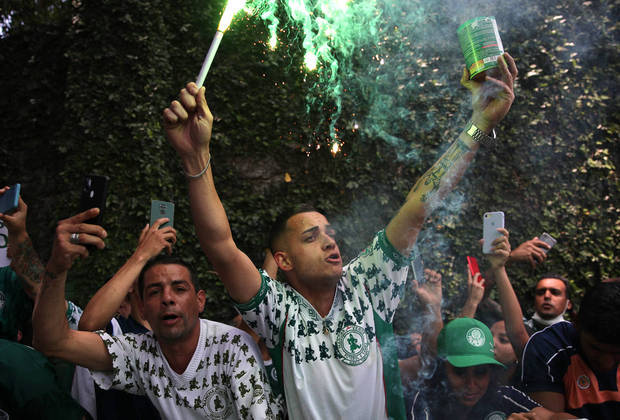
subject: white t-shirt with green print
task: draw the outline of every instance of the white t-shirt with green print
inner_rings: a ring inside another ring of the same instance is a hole
[[[96,383],[103,389],[117,389],[140,395],[147,395],[164,419],[264,419],[281,418],[281,407],[274,401],[258,347],[248,334],[236,328],[216,322],[200,319],[200,336],[196,350],[184,373],[178,374],[170,367],[152,333],[111,336],[103,331],[99,332],[113,360],[113,372],[91,372]]]
[[[259,292],[250,302],[238,306],[243,318],[266,342],[282,381],[289,415],[293,419],[370,419],[401,418],[404,412],[395,346],[382,343],[392,335],[391,322],[404,290],[409,262],[388,241],[383,230],[375,236],[371,245],[345,267],[336,289],[334,301],[328,315],[323,319],[303,296],[288,285],[272,280],[261,270],[262,282]]]

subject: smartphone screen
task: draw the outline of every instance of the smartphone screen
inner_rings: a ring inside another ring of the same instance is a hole
[[[169,226],[174,227],[174,203],[165,201],[153,200],[151,203],[150,224],[152,226],[158,219],[163,218],[168,218],[169,221],[161,225],[159,229]]]
[[[81,192],[80,207],[80,212],[97,207],[100,211],[97,216],[84,222],[85,223],[101,225],[102,223],[108,189],[109,178],[105,176],[93,175],[86,175],[84,178]]]
[[[501,233],[496,230],[499,228],[504,228],[504,214],[501,210],[496,212],[488,212],[484,214],[483,219],[483,245],[482,252],[485,254],[490,254],[493,246],[492,244],[495,240],[501,236]]]
[[[19,183],[10,187],[4,194],[0,196],[0,213],[10,213],[16,210],[18,206],[19,202],[19,198],[21,185]]]

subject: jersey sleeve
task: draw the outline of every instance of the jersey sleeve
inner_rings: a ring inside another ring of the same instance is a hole
[[[384,229],[376,234],[370,246],[345,267],[345,274],[351,287],[356,288],[358,293],[368,293],[374,310],[385,322],[391,323],[396,309],[404,293],[408,269],[411,258],[404,257],[389,241]]]
[[[230,353],[237,355],[229,361],[232,369],[230,388],[236,408],[238,419],[278,419],[283,417],[283,408],[280,400],[275,398],[266,375],[260,352],[257,346],[249,335],[240,331],[233,338],[231,342],[237,345],[238,350]]]
[[[79,321],[83,313],[82,309],[71,301],[67,301],[67,305],[66,316],[68,323],[70,329],[74,330],[78,330]]]
[[[516,388],[509,386],[504,386],[499,388],[499,393],[501,394],[503,406],[505,407],[507,413],[513,413],[528,412],[535,408],[541,406],[524,393]]]
[[[286,308],[293,304],[292,300],[291,291],[287,291],[285,286],[281,283],[272,279],[261,269],[261,285],[259,291],[249,302],[242,304],[235,304],[248,326],[264,339],[267,346],[271,348],[275,347],[278,343],[280,339],[280,329],[286,317]]]
[[[110,389],[115,389],[138,395],[145,395],[144,386],[142,379],[138,373],[140,361],[136,356],[140,347],[145,347],[148,343],[143,335],[128,334],[117,336],[113,336],[101,330],[96,333],[99,334],[105,345],[112,359],[113,368],[112,371],[90,371],[95,383],[101,388],[105,390]],[[153,348],[145,350],[156,352],[155,348],[153,343]]]

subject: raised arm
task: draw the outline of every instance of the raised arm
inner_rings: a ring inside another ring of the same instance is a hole
[[[443,326],[443,322],[441,314],[442,290],[442,275],[434,270],[426,269],[424,271],[425,282],[420,284],[414,279],[412,287],[416,294],[420,303],[423,307],[423,325],[421,342],[419,354],[407,359],[399,360],[399,366],[401,370],[401,378],[405,386],[418,377],[419,372],[428,367],[433,368],[432,363],[436,358],[437,354],[437,337]]]
[[[460,317],[474,318],[479,304],[483,300],[485,293],[485,280],[480,273],[476,273],[472,278],[471,271],[467,268],[468,282],[468,295],[461,311]]]
[[[132,255],[108,282],[101,287],[88,303],[80,319],[79,330],[93,331],[105,328],[114,315],[124,299],[131,290],[141,271],[148,261],[165,250],[170,254],[173,245],[176,241],[176,231],[170,226],[160,229],[158,228],[170,219],[165,218],[156,220],[153,226],[146,225],[142,230],[137,248]]]
[[[467,132],[471,132],[468,126],[432,167],[423,174],[410,191],[404,204],[386,228],[386,234],[391,243],[404,255],[409,255],[425,219],[446,195],[458,182],[469,165],[480,144]],[[473,108],[472,123],[480,130],[489,134],[508,112],[514,99],[513,86],[517,71],[514,61],[510,55],[506,53],[498,59],[502,78],[498,79],[487,76],[484,82],[471,81],[465,69],[460,83],[471,91]]]
[[[2,220],[7,228],[8,234],[8,247],[7,254],[11,261],[11,267],[23,282],[24,290],[31,299],[35,300],[40,288],[41,283],[41,279],[44,269],[38,255],[34,249],[26,228],[27,210],[27,206],[20,196],[18,204],[18,208],[10,214],[0,214],[0,220]],[[4,194],[10,187],[5,187],[0,190],[0,195]]]
[[[206,102],[204,87],[199,89],[195,83],[190,83],[179,93],[179,100],[175,100],[163,113],[164,125],[168,139],[179,155],[189,182],[190,201],[192,214],[201,247],[233,299],[240,303],[246,303],[258,292],[261,282],[260,274],[250,259],[235,244],[224,208],[215,188],[211,167],[210,141],[213,118]]]
[[[490,271],[495,281],[497,287],[499,303],[501,305],[506,327],[506,331],[514,350],[518,360],[521,360],[524,348],[529,338],[529,335],[523,323],[523,317],[522,310],[517,297],[511,284],[505,269],[505,265],[510,254],[509,234],[506,229],[500,228],[497,229],[504,235],[494,241],[493,252],[488,258],[491,264]]]
[[[105,246],[103,240],[107,233],[99,226],[81,223],[93,217],[98,213],[99,209],[91,209],[70,218],[60,221],[57,226],[51,256],[44,273],[41,289],[35,305],[33,316],[34,346],[47,356],[57,357],[92,369],[105,371],[112,369],[112,360],[101,338],[96,333],[70,330],[65,315],[65,284],[67,273],[74,261],[78,258],[88,257],[88,252],[84,244],[91,244],[101,249]],[[79,238],[71,242],[70,238],[73,233],[79,233]]]

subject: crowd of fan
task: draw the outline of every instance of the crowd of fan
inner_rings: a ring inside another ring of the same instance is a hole
[[[324,214],[305,206],[293,208],[274,222],[262,269],[257,269],[247,255],[237,248],[213,179],[210,148],[212,117],[205,101],[205,90],[190,82],[163,113],[165,133],[181,159],[189,184],[189,199],[199,244],[232,298],[237,312],[226,324],[200,318],[208,291],[201,290],[192,267],[173,254],[177,231],[164,218],[142,228],[135,251],[82,309],[64,298],[67,274],[77,259],[90,257],[105,246],[105,227],[87,222],[100,212],[96,207],[58,222],[49,260],[43,265],[34,250],[26,228],[27,207],[21,197],[16,211],[0,215],[7,229],[10,266],[0,268],[0,408],[12,418],[89,418],[338,419],[557,419],[572,418],[611,419],[620,417],[620,323],[620,282],[605,279],[586,292],[574,317],[564,318],[572,308],[568,280],[557,274],[542,275],[535,287],[534,315],[526,319],[505,267],[513,263],[543,264],[550,246],[535,237],[512,250],[508,231],[501,228],[486,257],[488,268],[483,274],[468,272],[467,297],[460,316],[447,322],[442,315],[442,275],[425,269],[425,278],[410,282],[423,308],[424,328],[404,338],[393,335],[392,321],[407,283],[413,248],[425,219],[461,177],[480,146],[511,107],[517,70],[508,53],[498,59],[499,75],[474,82],[465,71],[461,83],[473,93],[473,112],[470,122],[439,160],[416,182],[399,212],[357,257],[343,265],[334,231]],[[494,288],[498,303],[488,297]]]

